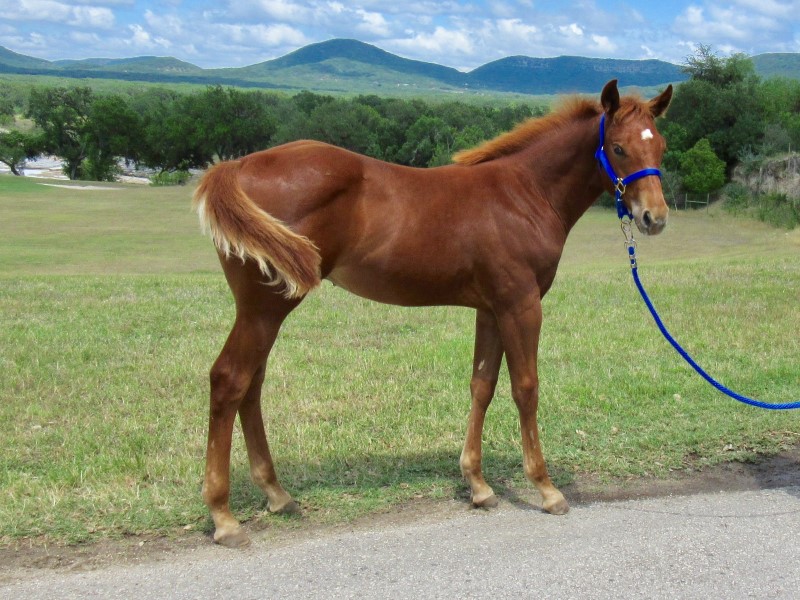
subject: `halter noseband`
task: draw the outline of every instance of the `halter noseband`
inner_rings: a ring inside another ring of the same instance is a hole
[[[615,172],[604,149],[605,133],[605,112],[600,119],[600,141],[595,156],[610,178],[614,185],[615,193],[615,200],[618,216],[621,220],[625,217],[632,218],[632,214],[625,205],[622,198],[626,190],[627,185],[639,179],[649,176],[655,176],[662,177],[661,171],[657,168],[646,168],[635,172],[623,178],[618,177]]]

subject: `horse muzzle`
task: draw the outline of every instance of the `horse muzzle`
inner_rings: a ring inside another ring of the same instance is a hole
[[[662,200],[663,206],[656,209],[649,208],[633,209],[633,219],[640,232],[646,235],[657,235],[661,233],[667,225],[669,209]]]

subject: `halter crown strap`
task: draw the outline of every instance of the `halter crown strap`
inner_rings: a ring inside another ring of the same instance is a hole
[[[662,177],[661,171],[657,168],[646,168],[630,174],[623,178],[617,176],[604,149],[605,135],[605,120],[606,116],[605,113],[601,116],[600,127],[600,139],[598,147],[595,153],[595,157],[603,168],[613,183],[615,190],[615,199],[618,216],[621,219],[625,217],[632,218],[632,214],[625,205],[622,198],[626,190],[627,185],[639,179],[649,176],[655,176]]]

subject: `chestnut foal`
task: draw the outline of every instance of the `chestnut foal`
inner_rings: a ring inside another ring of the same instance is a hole
[[[452,165],[424,170],[394,165],[315,141],[298,141],[216,165],[206,173],[195,194],[194,205],[214,241],[236,304],[236,319],[225,346],[211,369],[210,416],[203,496],[215,523],[214,541],[227,546],[241,546],[250,540],[229,509],[231,439],[236,414],[240,417],[254,482],[264,491],[272,512],[296,511],[297,505],[278,482],[264,429],[260,401],[267,359],[284,319],[323,278],[351,292],[376,301],[409,306],[458,305],[477,309],[476,332],[471,386],[472,401],[460,466],[476,506],[493,506],[498,502],[481,469],[481,438],[486,410],[493,396],[503,354],[507,360],[513,399],[519,411],[525,474],[541,493],[545,512],[566,514],[569,504],[550,479],[541,450],[537,422],[538,390],[537,351],[542,318],[541,300],[553,282],[569,230],[603,191],[613,192],[613,184],[595,158],[596,149],[602,146],[614,171],[622,176],[659,165],[666,146],[653,121],[668,108],[672,86],[650,101],[619,95],[616,80],[605,85],[599,102],[573,98],[552,114],[522,123],[512,131],[456,156]],[[640,231],[657,235],[666,225],[668,210],[658,177],[643,177],[629,184],[624,201]],[[601,116],[606,139],[600,140]]]

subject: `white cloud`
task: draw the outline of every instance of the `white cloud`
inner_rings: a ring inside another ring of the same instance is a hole
[[[404,56],[467,69],[509,55],[554,56],[565,54],[625,58],[659,58],[679,63],[692,52],[695,42],[709,43],[717,53],[739,51],[751,54],[772,51],[800,52],[800,0],[683,0],[671,10],[653,10],[653,3],[628,0],[568,0],[559,3],[539,0],[408,0],[404,3],[391,3],[384,0],[222,0],[216,3],[181,0],[138,2],[134,0],[0,0],[0,45],[50,59],[79,56],[123,56],[135,52],[166,52],[204,66],[239,66],[281,56],[305,44],[337,37],[354,37]]]
[[[593,48],[596,53],[602,55],[612,55],[616,53],[617,45],[611,41],[608,37],[600,35],[592,35],[591,39],[593,43]]]
[[[283,45],[302,45],[308,43],[303,33],[296,29],[286,25],[270,25],[257,24],[253,25],[221,25],[215,42],[230,43],[240,45],[249,46],[253,48],[272,47]]]
[[[101,7],[81,6],[72,7],[72,13],[67,22],[70,26],[97,28],[104,29],[113,27],[115,23],[115,18],[113,13],[110,9]]]
[[[34,22],[47,22],[62,23],[75,27],[84,27],[106,29],[112,27],[115,23],[114,13],[109,8],[89,6],[73,5],[52,0],[21,0],[14,2],[3,0],[0,4],[0,10],[4,20]]]
[[[307,20],[309,14],[309,8],[299,3],[285,0],[258,0],[257,5],[265,14],[277,20],[292,22]]]
[[[572,23],[568,25],[562,26],[558,28],[562,35],[569,37],[582,37],[584,32],[582,28],[576,23]]]
[[[524,40],[536,35],[539,33],[539,27],[525,23],[519,18],[514,19],[501,19],[496,22],[496,26],[497,30],[501,35],[508,36],[514,39]]]
[[[388,36],[390,33],[390,26],[382,14],[374,12],[369,12],[358,8],[354,13],[362,20],[355,26],[358,30],[370,35],[379,36]]]
[[[135,52],[146,51],[157,51],[169,49],[172,45],[170,41],[161,37],[153,36],[140,25],[135,24],[129,26],[130,37],[125,43],[131,47]]]
[[[398,39],[389,41],[395,47],[413,51],[416,55],[420,49],[430,56],[430,60],[436,61],[436,56],[444,54],[451,56],[455,54],[470,55],[474,52],[474,46],[467,32],[460,30],[450,30],[438,25],[432,33],[417,33],[407,39]]]
[[[754,53],[773,51],[792,51],[789,35],[797,30],[800,19],[800,1],[782,2],[778,0],[729,0],[725,3],[721,0],[708,0],[702,5],[692,5],[676,17],[672,31],[684,39],[696,40],[702,43],[709,44],[716,50],[725,53],[739,52]]]
[[[752,14],[754,12],[780,19],[794,15],[796,19],[800,10],[800,3],[793,1],[783,2],[776,0],[731,0],[734,4]]]

